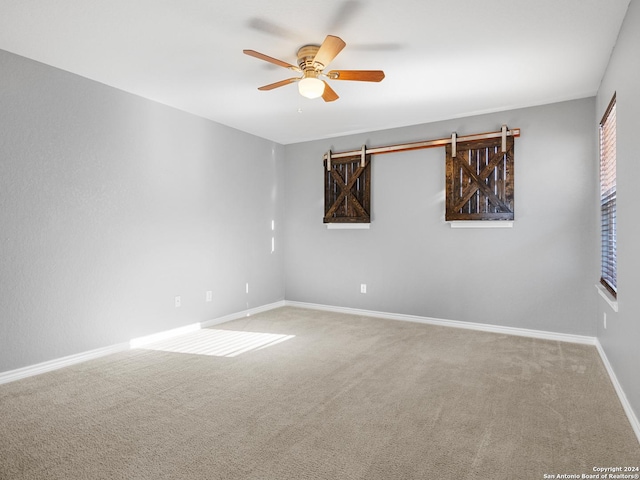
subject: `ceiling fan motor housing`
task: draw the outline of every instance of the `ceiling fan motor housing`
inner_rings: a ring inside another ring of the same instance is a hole
[[[320,48],[320,46],[312,45],[307,45],[300,48],[297,53],[298,65],[303,72],[306,72],[310,70],[315,71],[321,71],[325,66],[317,62],[314,63],[314,59],[316,55]]]

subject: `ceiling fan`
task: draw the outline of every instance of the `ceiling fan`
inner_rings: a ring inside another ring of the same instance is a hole
[[[347,44],[337,36],[328,35],[320,46],[316,45],[306,45],[300,48],[297,53],[297,66],[252,50],[242,50],[245,54],[294,71],[303,74],[299,77],[294,77],[257,88],[262,91],[270,90],[293,83],[297,82],[300,94],[308,98],[315,98],[322,97],[325,102],[332,102],[339,98],[335,91],[331,88],[325,79],[334,80],[341,80],[379,82],[385,77],[384,72],[380,70],[332,70],[325,73],[324,71],[327,66]]]

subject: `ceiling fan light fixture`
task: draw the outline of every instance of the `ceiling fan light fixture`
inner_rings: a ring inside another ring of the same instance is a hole
[[[316,77],[312,76],[306,76],[298,82],[299,93],[303,96],[310,99],[318,98],[322,96],[324,92],[325,86],[324,82]]]

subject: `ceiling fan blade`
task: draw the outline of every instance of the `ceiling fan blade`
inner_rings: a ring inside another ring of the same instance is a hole
[[[242,50],[245,54],[268,62],[276,65],[296,71],[301,71],[299,67],[280,60],[274,58],[253,50]]]
[[[346,44],[343,40],[336,36],[328,35],[320,47],[314,58],[313,62],[321,64],[324,69],[340,52],[346,45]]]
[[[299,80],[299,78],[291,78],[284,80],[263,86],[259,87],[258,90],[265,91],[270,90],[287,85],[291,83],[293,83]]]
[[[344,30],[345,25],[346,25],[358,16],[358,12],[363,6],[363,2],[360,0],[344,0],[335,13],[334,12],[332,21],[326,26],[325,31],[337,31]]]
[[[332,70],[327,75],[330,79],[335,80],[365,81],[372,82],[379,82],[386,77],[382,70]]]
[[[253,18],[249,20],[248,24],[251,28],[263,33],[264,33],[278,37],[285,38],[290,40],[299,41],[301,36],[300,34],[288,29],[268,20],[261,18]]]
[[[325,102],[331,102],[337,100],[339,97],[336,92],[332,89],[326,81],[323,81],[325,85],[325,88],[322,97]]]

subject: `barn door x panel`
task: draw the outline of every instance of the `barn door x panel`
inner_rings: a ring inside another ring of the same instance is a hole
[[[365,155],[363,163],[361,154],[356,156],[334,159],[330,159],[330,169],[327,168],[327,160],[325,160],[325,208],[324,223],[370,223],[370,195],[371,173],[371,160],[370,155]]]
[[[514,179],[513,175],[514,143],[513,137],[507,137],[504,152],[501,138],[456,143],[455,157],[452,153],[452,144],[446,145],[446,221],[465,220],[514,220]]]

